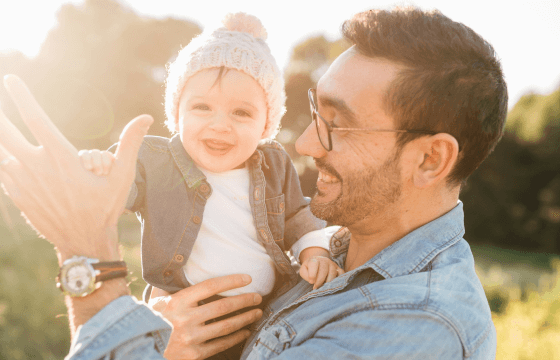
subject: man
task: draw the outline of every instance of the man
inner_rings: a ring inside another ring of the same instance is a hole
[[[260,302],[260,296],[246,294],[197,307],[197,302],[226,289],[241,286],[250,280],[238,275],[212,280],[156,300],[152,305],[173,324],[173,331],[165,349],[169,329],[165,322],[125,295],[128,289],[121,279],[105,281],[99,289],[84,298],[66,298],[74,326],[85,324],[74,337],[71,353],[75,358],[120,358],[138,356],[157,358],[164,349],[166,358],[205,358],[235,344],[249,335],[242,327],[259,318],[241,356],[248,359],[288,358],[447,359],[465,358],[486,359],[495,357],[496,335],[482,287],[476,276],[472,256],[464,235],[462,204],[458,201],[461,185],[493,149],[501,137],[507,108],[507,92],[501,69],[491,46],[470,29],[437,13],[408,8],[359,13],[343,25],[343,34],[354,45],[337,59],[309,94],[313,121],[296,143],[299,153],[313,157],[319,170],[317,193],[310,204],[315,215],[343,227],[335,231],[330,242],[333,258],[346,273],[316,290],[303,281],[267,306],[263,315],[258,309],[207,325],[205,321]],[[16,78],[7,78],[6,85],[43,148],[20,145],[25,141],[6,119],[0,122],[1,166],[0,177],[11,197],[41,233],[58,247],[60,261],[76,254],[116,261],[116,220],[131,182],[136,151],[151,119],[139,116],[123,133],[116,156],[116,169],[106,180],[82,172],[74,150],[52,125]]]

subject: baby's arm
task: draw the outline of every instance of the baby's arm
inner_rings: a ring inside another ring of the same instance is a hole
[[[102,151],[96,149],[92,150],[81,150],[78,154],[80,158],[82,165],[85,169],[90,171],[99,176],[105,176],[109,174],[114,161],[114,154],[108,151]]]
[[[326,249],[319,247],[309,247],[301,251],[300,256],[300,263],[302,264],[300,270],[300,276],[309,283],[314,285],[312,289],[316,289],[322,286],[325,282],[329,282],[338,276],[344,273],[344,270],[331,260],[329,253]]]

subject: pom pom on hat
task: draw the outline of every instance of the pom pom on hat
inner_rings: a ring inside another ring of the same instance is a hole
[[[280,121],[285,111],[285,103],[286,99],[283,76],[265,41],[267,37],[267,33],[260,20],[254,16],[243,13],[227,14],[222,22],[224,26],[212,31],[207,31],[195,38],[184,48],[180,51],[177,57],[168,67],[168,75],[166,80],[165,101],[166,124],[169,130],[173,133],[178,130],[178,113],[180,97],[187,80],[197,72],[206,69],[224,67],[240,71],[254,78],[263,89],[265,93],[268,110],[264,138],[274,138],[279,129]]]
[[[255,16],[240,12],[234,14],[230,13],[226,15],[222,23],[228,31],[235,31],[247,33],[251,34],[253,37],[258,38],[265,40],[267,39],[267,32],[259,19]]]

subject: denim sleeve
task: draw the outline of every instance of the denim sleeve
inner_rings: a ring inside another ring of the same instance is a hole
[[[114,360],[131,359],[164,359],[162,355],[165,349],[171,333],[171,325],[159,315],[155,313],[144,304],[129,296],[123,296],[113,301],[83,325],[79,327],[78,331],[71,345],[70,351],[66,359],[110,359]]]
[[[357,312],[326,325],[302,343],[285,350],[262,347],[248,355],[248,359],[288,359],[292,360],[301,359],[366,359],[370,360],[391,359],[405,359],[410,360],[419,359],[463,359],[463,351],[462,344],[457,334],[448,322],[432,313],[420,310],[410,310],[398,309],[363,312]]]
[[[324,228],[326,226],[326,222],[315,217],[311,212],[309,205],[310,199],[303,196],[297,172],[288,154],[282,148],[282,153],[284,165],[284,185],[283,190],[285,202],[285,222],[284,241],[287,249],[289,249],[304,235],[310,232]]]

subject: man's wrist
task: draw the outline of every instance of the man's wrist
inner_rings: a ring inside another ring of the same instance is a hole
[[[110,303],[120,297],[130,295],[130,291],[125,278],[111,279],[113,280],[104,281],[100,288],[95,290],[94,292],[84,297],[77,297],[65,296],[65,302],[68,308],[70,319],[70,326],[73,337],[79,326],[84,324],[102,309]]]
[[[115,227],[107,228],[95,235],[91,234],[85,239],[80,237],[79,239],[68,239],[63,243],[68,245],[63,248],[59,247],[56,249],[59,263],[61,267],[65,260],[69,259],[75,256],[83,256],[88,258],[97,259],[101,262],[117,261],[122,260],[118,245],[118,232],[116,226]]]

